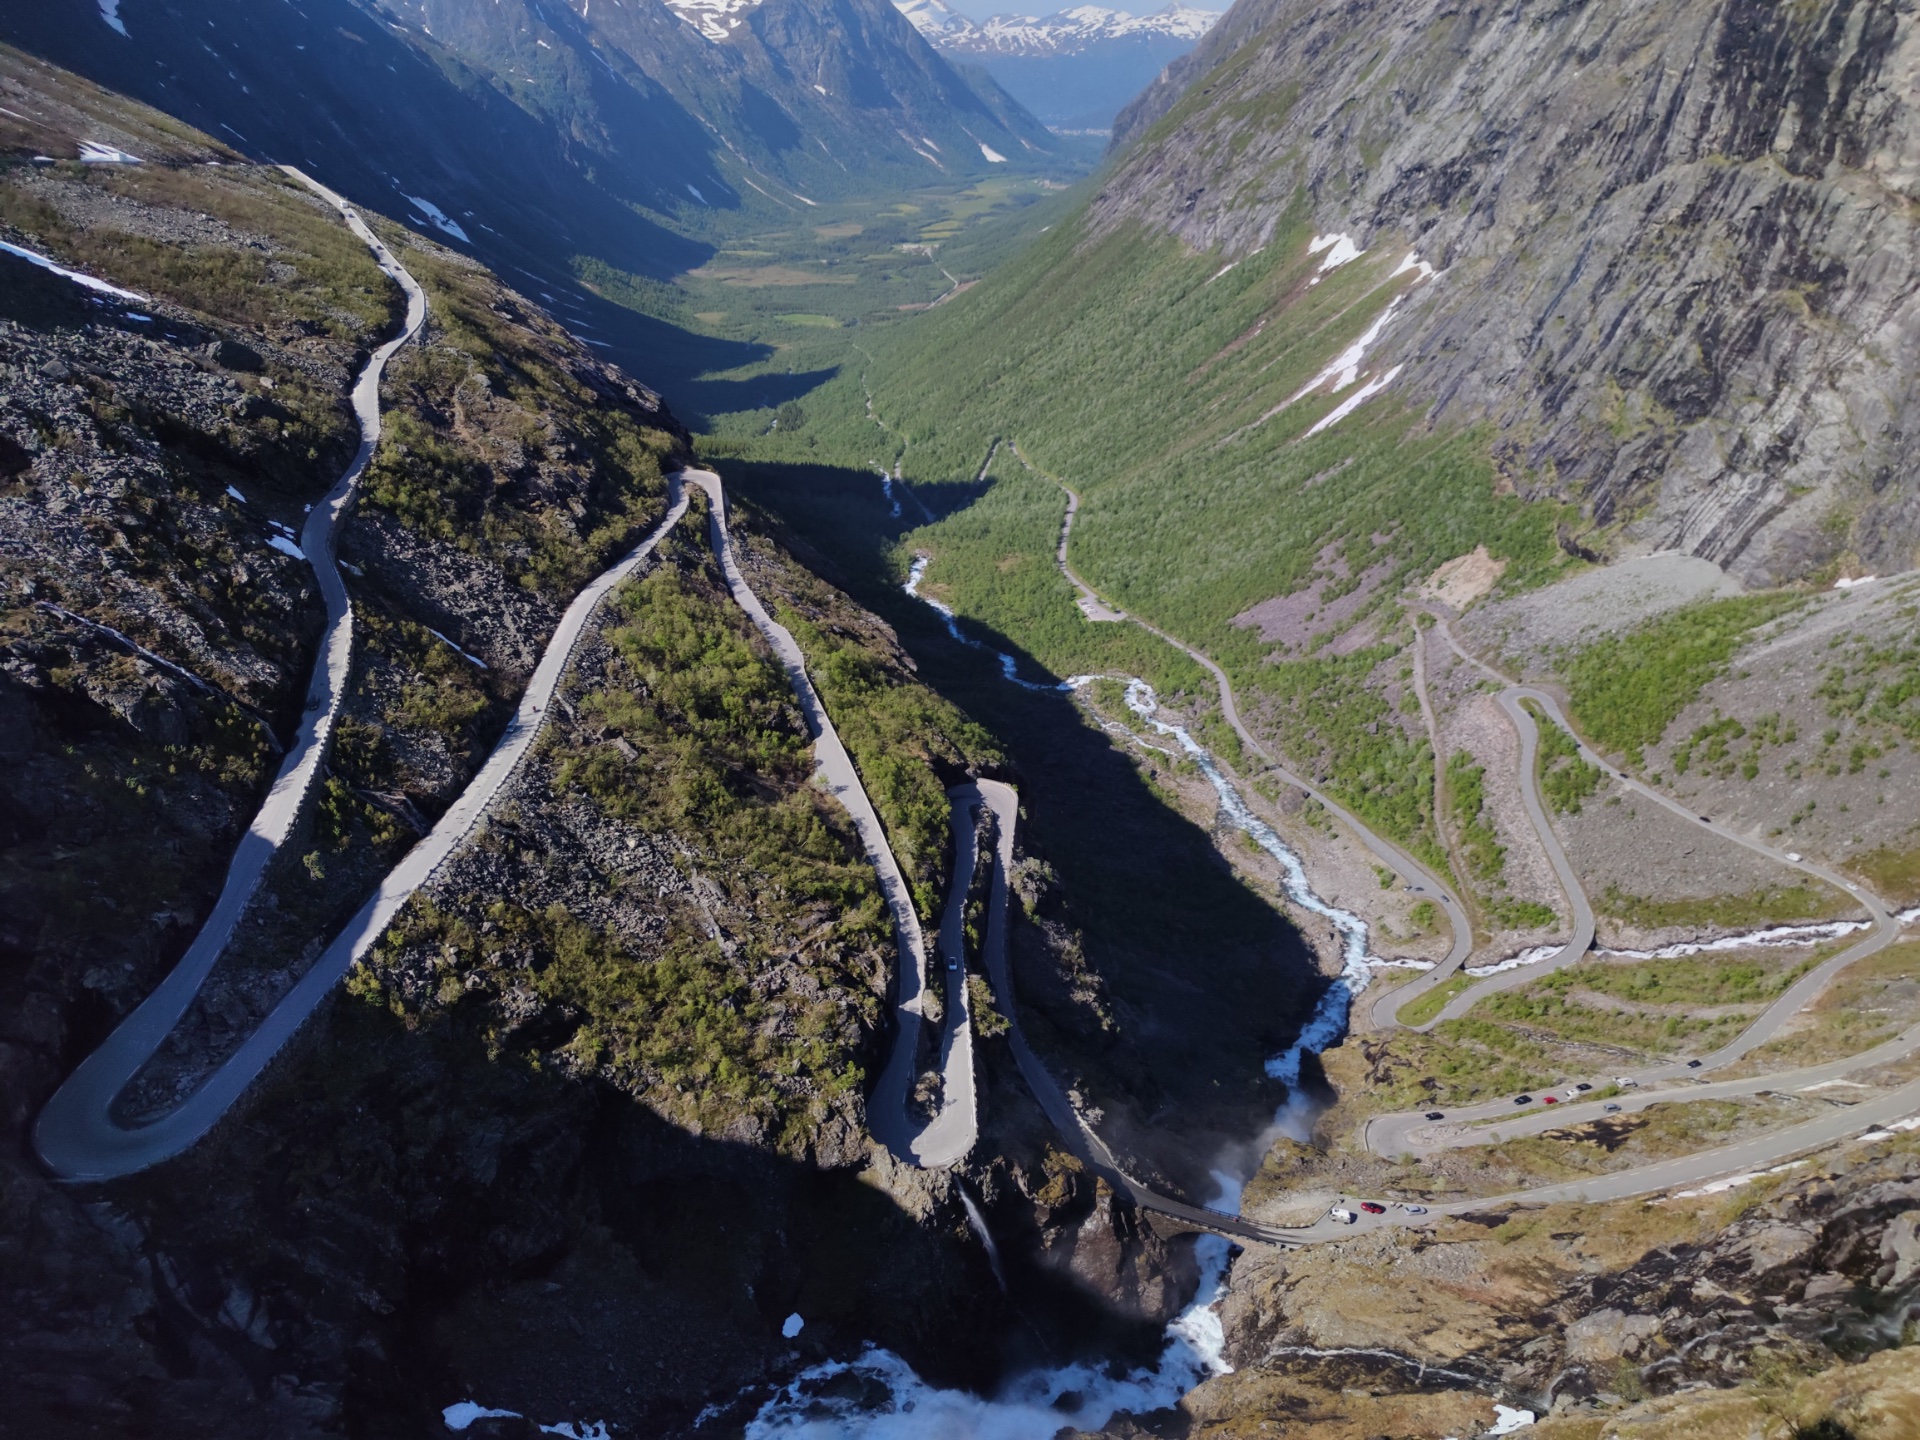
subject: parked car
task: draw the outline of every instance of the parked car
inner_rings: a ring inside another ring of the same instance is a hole
[[[1428,1209],[1424,1205],[1409,1203],[1402,1206],[1406,1213],[1415,1215],[1428,1213]]]
[[[1609,1102],[1603,1107],[1605,1113],[1619,1113],[1622,1108],[1618,1103]]]
[[[1436,1111],[1425,1112],[1424,1118],[1429,1121],[1437,1121],[1445,1118],[1444,1112]]]
[[[1630,1077],[1622,1076],[1616,1078],[1614,1083],[1618,1086],[1625,1088],[1629,1088],[1636,1087],[1638,1082]]]
[[[1360,1204],[1360,1209],[1369,1214],[1377,1215],[1386,1213],[1386,1207],[1376,1202],[1367,1201]]]
[[[1521,1095],[1516,1097],[1513,1103],[1516,1105],[1524,1105],[1532,1103],[1533,1097],[1529,1095]]]
[[[1350,1225],[1356,1222],[1358,1216],[1351,1210],[1340,1207],[1335,1207],[1329,1213],[1330,1218],[1336,1222]]]

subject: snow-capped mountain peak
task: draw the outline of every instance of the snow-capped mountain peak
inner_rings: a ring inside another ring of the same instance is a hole
[[[1029,55],[1074,53],[1098,42],[1135,38],[1198,41],[1222,14],[1175,3],[1154,14],[1139,16],[1094,5],[1078,5],[1044,17],[1003,14],[976,23],[938,0],[893,0],[896,6],[931,42],[949,51],[978,54]]]
[[[667,7],[712,42],[723,42],[741,24],[744,12],[755,8],[761,0],[665,0]]]

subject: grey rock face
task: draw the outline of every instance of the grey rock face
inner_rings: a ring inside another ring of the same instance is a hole
[[[1496,454],[1528,474],[1533,491],[1580,500],[1619,551],[1678,549],[1716,561],[1752,584],[1796,579],[1840,562],[1881,573],[1912,566],[1920,528],[1914,437],[1920,429],[1920,231],[1913,204],[1920,195],[1920,31],[1911,4],[1854,0],[1784,8],[1754,2],[1521,5],[1498,9],[1273,0],[1240,8],[1122,119],[1120,134],[1138,136],[1181,97],[1176,119],[1124,157],[1092,210],[1096,229],[1134,221],[1237,256],[1266,243],[1301,195],[1319,232],[1343,231],[1368,248],[1414,250],[1446,273],[1414,293],[1382,341],[1377,358],[1408,365],[1396,388],[1429,403],[1434,420],[1497,422]]]

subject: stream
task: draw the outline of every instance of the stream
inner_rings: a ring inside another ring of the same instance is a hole
[[[1220,805],[1220,816],[1247,835],[1281,866],[1286,897],[1296,906],[1328,921],[1341,941],[1342,971],[1324,991],[1314,1011],[1290,1047],[1265,1061],[1266,1074],[1287,1084],[1289,1097],[1275,1117],[1275,1127],[1293,1139],[1307,1140],[1312,1104],[1301,1092],[1300,1077],[1305,1054],[1318,1054],[1345,1038],[1353,997],[1368,986],[1376,969],[1425,963],[1392,961],[1371,953],[1368,926],[1362,918],[1323,899],[1313,890],[1300,858],[1270,825],[1256,815],[1210,753],[1185,727],[1158,718],[1158,700],[1153,688],[1139,677],[1082,675],[1048,685],[1020,677],[1015,658],[963,633],[953,609],[919,591],[932,557],[922,554],[914,558],[903,590],[939,613],[951,637],[963,645],[993,654],[1008,682],[1031,691],[1076,692],[1099,678],[1113,678],[1126,684],[1126,707],[1156,734],[1172,739],[1212,785]],[[1125,727],[1112,727],[1137,740]]]
[[[748,1440],[795,1436],[805,1440],[1046,1440],[1066,1425],[1097,1431],[1119,1413],[1141,1414],[1175,1405],[1203,1379],[1230,1372],[1217,1304],[1225,1287],[1232,1246],[1223,1236],[1201,1235],[1194,1242],[1200,1282],[1192,1301],[1168,1324],[1157,1365],[1124,1372],[1089,1362],[1030,1370],[1008,1379],[992,1397],[930,1386],[895,1353],[874,1346],[852,1361],[830,1361],[807,1368],[766,1402],[745,1429]],[[1224,819],[1248,835],[1281,866],[1286,894],[1297,906],[1328,921],[1340,939],[1343,965],[1291,1047],[1265,1061],[1267,1074],[1288,1084],[1289,1098],[1275,1117],[1275,1129],[1305,1139],[1312,1105],[1299,1091],[1303,1058],[1343,1039],[1353,998],[1385,961],[1370,952],[1367,922],[1315,894],[1298,855],[1248,805],[1211,754],[1185,727],[1158,718],[1158,698],[1145,680],[1123,675],[1127,707],[1148,729],[1175,742],[1214,787]],[[919,591],[930,557],[915,557],[904,590],[936,611],[955,641],[995,656],[1005,680],[1026,690],[1074,693],[1102,677],[1086,675],[1048,684],[1022,678],[1015,657],[965,635],[952,609]],[[1237,1215],[1244,1177],[1223,1169],[1212,1172],[1218,1189],[1207,1205]],[[983,1216],[963,1190],[970,1224],[994,1260],[998,1258]]]

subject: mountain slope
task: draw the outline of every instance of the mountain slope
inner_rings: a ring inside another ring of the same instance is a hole
[[[864,193],[988,173],[999,163],[1049,162],[1055,146],[1044,129],[992,85],[963,78],[882,0],[770,0],[728,42],[715,44],[663,6],[469,5],[432,0],[317,0],[307,7],[246,5],[238,0],[126,0],[110,28],[93,0],[57,0],[0,17],[0,37],[164,108],[254,154],[303,163],[345,194],[435,224],[442,239],[538,274],[552,290],[584,255],[626,273],[663,277],[699,263],[711,249],[685,237],[710,207],[738,208],[746,199],[800,209],[796,194]]]
[[[1137,135],[1179,83],[1191,87],[1121,161],[1088,217],[1095,233],[1139,225],[1228,258],[1250,255],[1302,199],[1319,231],[1347,233],[1377,253],[1412,245],[1444,272],[1382,342],[1381,363],[1407,365],[1395,388],[1437,423],[1493,419],[1500,448],[1533,491],[1579,502],[1616,547],[1681,548],[1764,584],[1850,563],[1878,571],[1910,566],[1920,530],[1911,437],[1920,420],[1914,361],[1920,342],[1920,243],[1912,218],[1920,125],[1912,100],[1920,37],[1902,10],[1865,0],[1791,8],[1703,4],[1462,16],[1438,6],[1319,8],[1267,0],[1243,8],[1122,123]]]
[[[397,293],[335,211],[276,169],[12,50],[0,52],[0,376],[0,1007],[8,1217],[0,1232],[0,1356],[9,1425],[34,1435],[227,1436],[421,1433],[470,1385],[526,1407],[655,1434],[789,1362],[781,1322],[802,1293],[820,1343],[844,1322],[850,1346],[890,1311],[947,1366],[991,1364],[990,1344],[962,1357],[933,1320],[983,1304],[973,1329],[994,1335],[998,1294],[949,1200],[917,1192],[911,1208],[867,1179],[862,1080],[878,1064],[889,956],[877,884],[836,801],[812,783],[808,739],[785,675],[727,592],[692,520],[589,626],[542,744],[485,826],[215,1133],[174,1163],[106,1188],[56,1185],[33,1160],[27,1130],[52,1090],[177,960],[203,921],[302,709],[321,617],[313,570],[291,537],[355,452],[352,377],[398,319]],[[686,435],[656,399],[471,259],[367,214],[430,299],[426,328],[387,368],[382,437],[338,545],[354,619],[345,700],[317,792],[192,1009],[125,1098],[133,1116],[167,1107],[245,1036],[486,759],[567,601],[655,521]],[[802,636],[852,753],[887,785],[876,801],[915,892],[937,906],[948,838],[942,782],[993,748],[919,684],[886,629],[798,565],[744,506],[733,517],[755,583]],[[612,1374],[598,1345],[612,1334],[674,1364]],[[599,1317],[588,1344],[553,1298],[562,1282]]]

